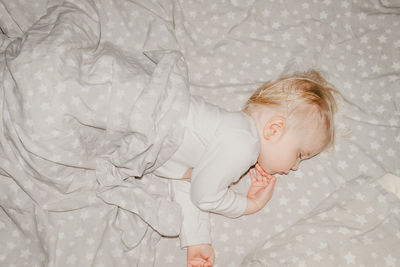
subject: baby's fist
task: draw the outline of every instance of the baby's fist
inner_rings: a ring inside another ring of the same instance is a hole
[[[212,267],[214,263],[215,256],[214,251],[211,245],[209,244],[199,244],[201,245],[188,246],[187,251],[187,267]]]

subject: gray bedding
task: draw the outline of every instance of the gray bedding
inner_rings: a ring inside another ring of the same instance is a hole
[[[397,246],[400,235],[400,222],[398,218],[400,211],[400,199],[382,188],[376,180],[369,177],[361,176],[346,183],[305,216],[283,232],[271,238],[261,247],[254,252],[247,255],[241,266],[353,266],[398,266],[398,257],[400,250]]]
[[[253,91],[263,82],[291,72],[313,68],[320,69],[344,95],[337,120],[338,134],[335,147],[302,164],[299,171],[279,177],[273,199],[260,213],[235,220],[212,214],[212,234],[217,266],[400,266],[399,199],[376,184],[376,179],[386,173],[400,174],[400,5],[398,1],[280,1],[276,0],[264,1],[200,1],[44,0],[31,2],[24,0],[0,0],[0,130],[0,266],[185,266],[185,250],[180,249],[177,237],[180,223],[180,207],[169,199],[167,182],[153,177],[151,171],[167,159],[180,143],[189,92],[230,110],[239,110]],[[244,192],[249,178],[245,176],[235,188]]]

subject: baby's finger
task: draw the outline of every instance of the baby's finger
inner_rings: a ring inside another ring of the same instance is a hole
[[[262,181],[262,177],[263,177],[254,167],[252,170],[255,178],[257,182],[261,182]]]
[[[258,182],[262,182],[263,181],[263,177],[262,174],[261,174],[255,169],[254,168],[255,175]]]
[[[205,260],[201,259],[193,259],[195,260],[190,260],[188,264],[188,266],[193,267],[203,267],[203,266],[205,262]]]
[[[211,267],[214,265],[215,257],[214,251],[208,259],[208,263],[209,261],[211,263]]]
[[[260,173],[264,176],[271,176],[271,174],[270,174],[263,169],[259,163],[258,162],[255,166],[259,172]]]
[[[274,186],[276,182],[276,179],[273,175],[272,178],[271,178],[269,183],[266,188],[268,190],[273,190]]]
[[[209,257],[208,257],[206,262],[204,263],[203,267],[212,267],[214,263],[214,257],[216,256],[212,255]]]
[[[267,174],[262,168],[259,164],[258,162],[255,166],[256,170],[261,174],[264,176],[268,175]]]
[[[263,176],[263,182],[268,183],[270,179],[268,176]]]
[[[256,176],[254,172],[254,169],[250,169],[249,174],[250,172],[251,182],[254,183],[257,181]]]

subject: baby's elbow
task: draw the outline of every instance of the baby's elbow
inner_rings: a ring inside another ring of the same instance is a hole
[[[200,206],[203,206],[204,200],[202,196],[200,195],[202,194],[196,194],[196,193],[192,191],[191,194],[191,200],[192,202],[196,207],[200,208]]]
[[[204,194],[197,194],[193,193],[195,194],[191,194],[191,199],[193,204],[198,208],[204,211],[212,211],[213,208],[215,203],[215,200],[212,199],[210,195]]]

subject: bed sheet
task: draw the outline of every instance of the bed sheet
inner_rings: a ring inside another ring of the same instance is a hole
[[[369,177],[361,176],[346,183],[305,216],[288,229],[270,239],[263,247],[248,255],[244,260],[242,266],[250,267],[263,266],[341,266],[396,266],[400,250],[397,246],[399,237],[400,222],[398,218],[400,211],[400,198],[388,191],[383,189],[379,184],[384,178],[376,179]],[[400,178],[391,176],[392,181],[400,179]]]
[[[255,251],[259,251],[278,234],[283,234],[339,187],[361,175],[376,178],[387,172],[400,175],[400,116],[399,112],[400,92],[400,6],[398,1],[310,1],[254,1],[160,1],[81,1],[90,6],[90,10],[73,1],[38,1],[34,4],[24,1],[3,1],[0,9],[1,45],[2,51],[13,41],[41,31],[40,27],[29,28],[36,20],[60,6],[77,6],[89,15],[91,24],[99,33],[96,46],[112,44],[112,51],[117,50],[122,56],[156,50],[172,50],[181,52],[187,66],[191,92],[230,110],[239,110],[250,94],[263,82],[283,74],[313,68],[320,69],[344,96],[337,121],[338,135],[334,149],[325,152],[309,161],[302,163],[300,170],[287,176],[279,176],[274,197],[265,209],[257,214],[233,220],[216,215],[212,215],[213,241],[217,257],[216,266],[243,266]],[[19,262],[31,262],[40,266],[46,261],[59,266],[70,265],[89,266],[92,262],[97,266],[105,265],[126,266],[134,265],[145,266],[185,266],[185,251],[180,249],[177,238],[162,238],[150,228],[142,232],[142,242],[136,247],[123,244],[125,233],[117,230],[108,232],[107,227],[99,227],[122,209],[114,209],[112,214],[101,201],[76,211],[71,210],[56,228],[71,224],[71,228],[58,232],[58,241],[62,248],[55,246],[44,225],[52,225],[50,221],[33,224],[42,209],[28,197],[21,195],[24,187],[5,173],[6,167],[2,166],[2,194],[0,200],[3,209],[0,226],[2,245],[0,263]],[[378,266],[381,261],[392,267],[400,263],[398,254],[389,253],[393,244],[380,242],[381,249],[373,258],[364,254],[358,257],[365,266]],[[14,205],[21,205],[26,208],[24,220],[11,216],[9,211]],[[150,189],[165,197],[167,185],[156,182]],[[238,190],[245,190],[248,177],[236,186]],[[62,22],[72,25],[82,23],[77,15],[74,20]],[[23,234],[28,223],[33,223],[30,235]],[[91,217],[100,210],[101,217],[96,220]],[[287,262],[285,266],[297,266],[299,262]],[[136,217],[129,217],[139,224],[143,222]],[[387,234],[397,235],[390,227]],[[22,14],[29,14],[29,20],[24,20]],[[400,242],[398,236],[394,241],[397,246]],[[97,239],[102,234],[107,238]],[[18,204],[6,206],[10,202]],[[88,246],[96,248],[88,251]],[[41,91],[39,83],[36,90]],[[392,213],[398,219],[400,215]]]

